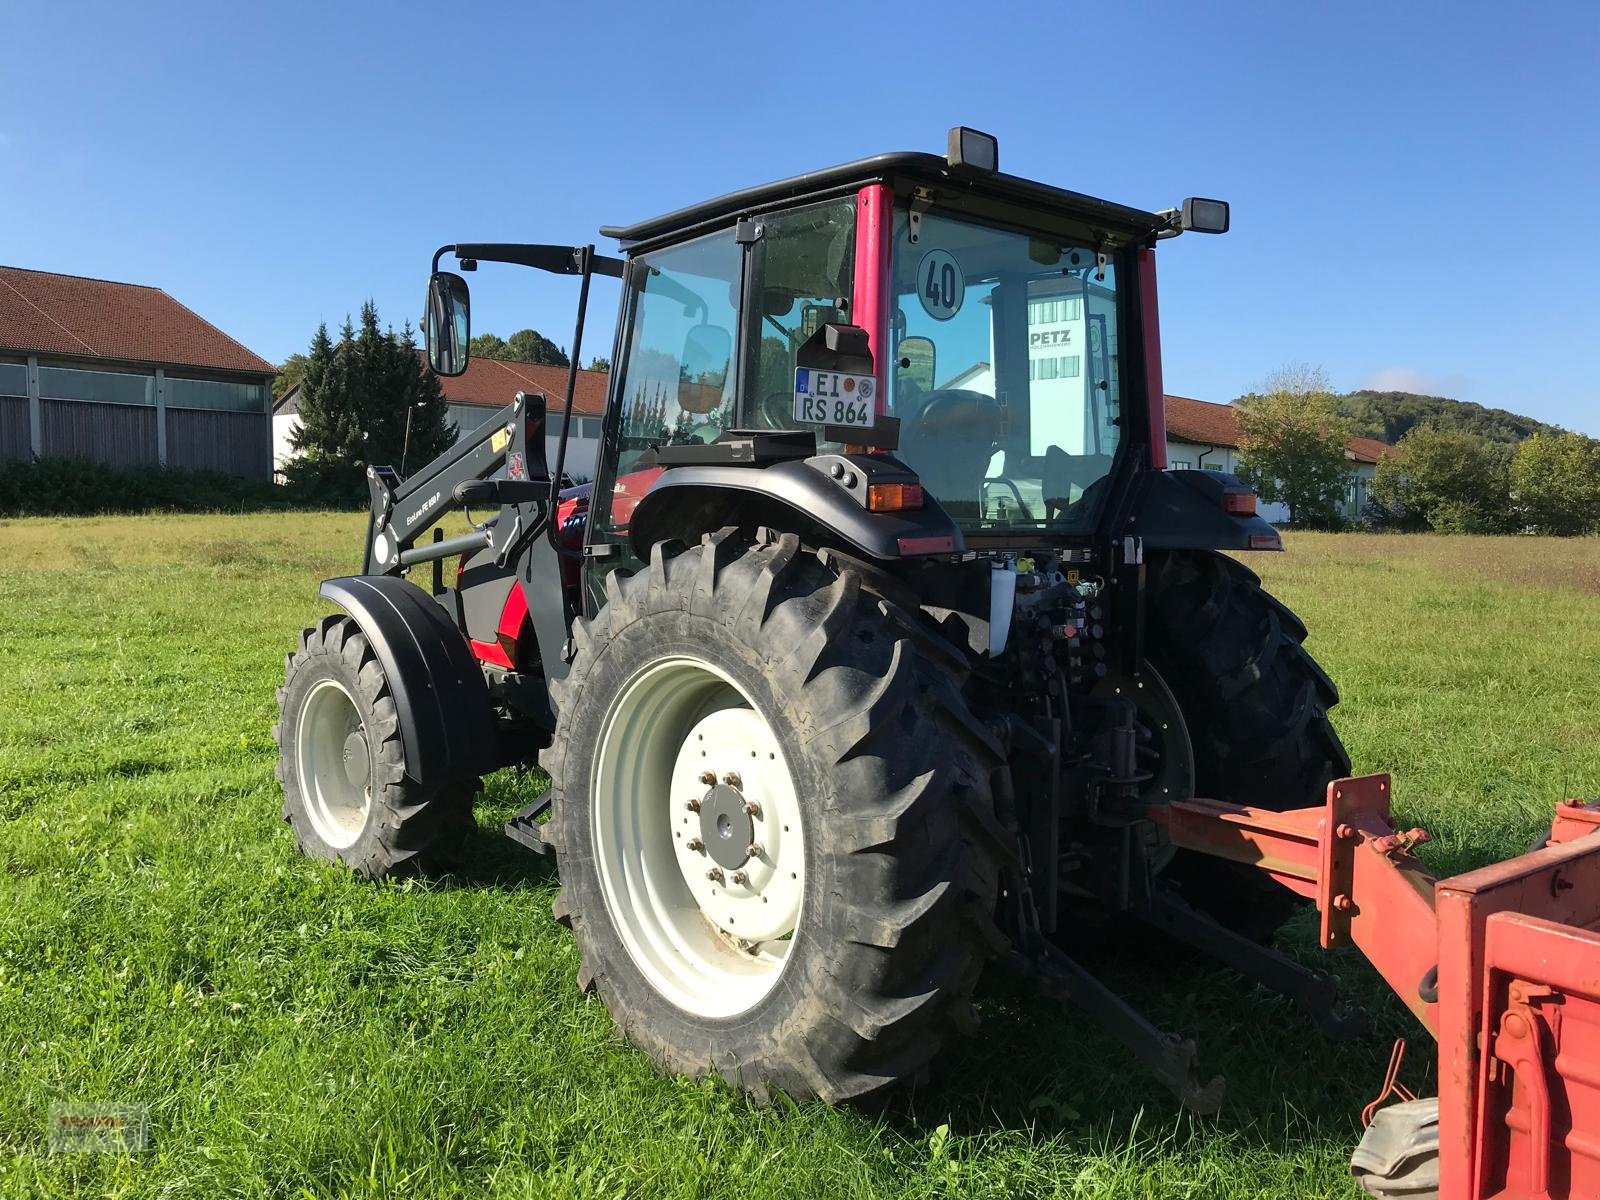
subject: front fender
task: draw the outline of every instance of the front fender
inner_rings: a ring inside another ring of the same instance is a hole
[[[365,634],[383,670],[395,704],[408,776],[425,785],[479,776],[497,767],[495,719],[483,673],[471,654],[466,639],[431,596],[407,580],[390,576],[353,576],[328,579],[320,585],[320,594],[345,610]]]

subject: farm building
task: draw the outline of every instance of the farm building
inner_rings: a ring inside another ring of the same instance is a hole
[[[562,418],[559,411],[565,400],[568,368],[497,359],[472,358],[462,376],[440,378],[450,416],[459,431],[470,430],[491,417],[498,409],[511,402],[518,391],[543,392],[552,414],[547,421],[547,453],[553,469]],[[579,370],[573,408],[573,429],[568,444],[565,471],[572,476],[593,477],[599,446],[601,417],[604,411],[609,376],[604,372]],[[298,386],[285,393],[273,407],[273,469],[278,470],[295,455],[289,438],[299,426],[297,405],[299,392]]]
[[[80,458],[118,467],[149,465],[211,470],[265,480],[270,472],[269,399],[274,367],[157,287],[0,266],[0,461],[26,461],[42,457]]]
[[[1168,394],[1165,398],[1168,466],[1173,469],[1205,469],[1238,473],[1240,433],[1235,410],[1230,404],[1208,402]],[[1355,477],[1346,499],[1345,515],[1352,519],[1358,518],[1367,501],[1369,488],[1379,460],[1392,449],[1391,445],[1376,439],[1357,437],[1349,440],[1346,456],[1354,470]],[[1266,520],[1276,523],[1287,520],[1288,510],[1284,505],[1262,503],[1259,510]]]

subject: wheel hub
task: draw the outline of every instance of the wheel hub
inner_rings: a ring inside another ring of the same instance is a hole
[[[358,725],[346,739],[343,749],[343,760],[347,779],[354,787],[365,788],[368,784],[370,773],[369,750],[364,729]]]
[[[310,687],[300,707],[296,734],[296,765],[299,783],[306,800],[306,813],[317,836],[328,846],[339,851],[356,843],[365,827],[371,810],[371,754],[365,729],[354,697],[338,679],[322,678]]]
[[[707,715],[691,728],[683,743],[672,774],[673,846],[682,876],[707,921],[744,944],[752,944],[789,935],[797,925],[805,872],[798,808],[793,783],[773,732],[760,716],[748,708],[724,708]]]
[[[601,728],[590,786],[594,863],[609,917],[632,962],[663,997],[699,1017],[724,1018],[749,1010],[775,987],[799,941],[807,855],[797,789],[783,747],[747,692],[717,666],[686,653],[647,662],[613,697]]]
[[[746,810],[746,800],[739,788],[725,784],[719,784],[710,788],[701,802],[699,814],[702,841],[709,857],[723,868],[732,869],[742,867],[750,857],[748,849],[755,841],[754,819]]]

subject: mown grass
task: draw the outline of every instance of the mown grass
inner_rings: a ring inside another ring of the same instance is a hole
[[[1353,1196],[1344,1168],[1360,1105],[1377,1088],[1391,1035],[1415,1031],[1356,958],[1337,966],[1381,1012],[1382,1035],[1355,1047],[1324,1044],[1287,1005],[1221,971],[1166,955],[1101,965],[1162,1024],[1199,1035],[1206,1067],[1230,1076],[1230,1103],[1217,1121],[1193,1122],[1084,1019],[995,983],[984,989],[982,1038],[957,1044],[933,1082],[874,1113],[783,1102],[758,1110],[716,1083],[660,1078],[616,1036],[601,1005],[576,993],[572,941],[550,918],[551,870],[490,831],[532,794],[529,780],[491,779],[469,873],[440,883],[366,886],[297,857],[280,818],[270,731],[282,659],[300,627],[321,613],[316,580],[356,568],[360,520],[345,514],[0,521],[0,1193],[9,1196],[1178,1196]],[[1400,815],[1435,829],[1424,855],[1445,871],[1516,853],[1562,794],[1600,791],[1600,542],[1305,536],[1251,563],[1313,629],[1313,647],[1345,692],[1336,720],[1360,769],[1393,769]],[[44,1116],[51,1100],[148,1103],[152,1146],[137,1157],[47,1154]],[[1285,944],[1313,956],[1303,923]]]

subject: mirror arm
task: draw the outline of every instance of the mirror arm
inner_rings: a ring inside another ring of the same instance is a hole
[[[461,243],[441,248],[440,252],[453,251],[459,258],[527,266],[552,273],[570,275],[599,274],[621,278],[623,260],[595,254],[592,245],[579,247],[539,244],[489,243]]]
[[[573,249],[581,279],[573,342],[569,363],[562,433],[559,440],[555,465],[551,473],[549,504],[550,517],[546,531],[549,544],[560,557],[582,560],[584,556],[582,550],[575,551],[567,549],[559,541],[560,525],[558,509],[573,407],[593,262],[597,258],[591,244]]]

